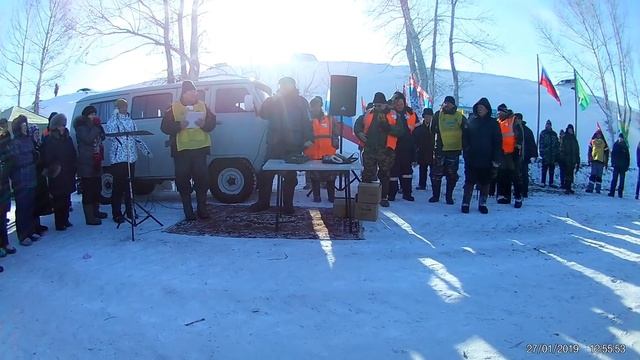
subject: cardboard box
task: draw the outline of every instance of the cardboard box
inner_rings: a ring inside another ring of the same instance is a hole
[[[366,221],[374,221],[374,222],[378,220],[378,214],[379,206],[377,203],[375,204],[364,203],[358,202],[355,207],[355,218],[359,220]]]
[[[333,208],[333,212],[334,216],[341,218],[343,218],[347,217],[346,208],[346,199],[344,198],[336,198],[334,201]],[[356,206],[355,199],[351,199],[350,202],[350,208],[351,216],[355,218],[355,208]]]
[[[376,183],[360,183],[358,186],[358,193],[357,198],[359,203],[374,204],[378,204],[381,200],[381,189],[380,184]]]

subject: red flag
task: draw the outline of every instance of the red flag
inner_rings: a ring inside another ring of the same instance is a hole
[[[539,82],[539,85],[541,85],[546,88],[547,92],[561,105],[561,101],[560,99],[557,91],[543,66],[541,68],[541,74]]]

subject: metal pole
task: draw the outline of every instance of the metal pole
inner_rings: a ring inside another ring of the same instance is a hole
[[[537,137],[536,135],[537,141],[539,141],[540,131],[540,109],[541,105],[540,88],[540,66],[539,55],[537,55],[537,80],[536,78],[537,86]]]
[[[574,134],[577,139],[577,123],[578,113],[577,108],[578,104],[577,83],[578,79],[577,78],[577,73],[574,67],[574,117]]]

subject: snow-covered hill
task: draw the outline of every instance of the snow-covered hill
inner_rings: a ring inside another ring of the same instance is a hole
[[[361,97],[367,102],[371,101],[375,92],[380,91],[390,96],[395,90],[400,90],[407,81],[409,71],[408,66],[394,66],[386,64],[378,64],[349,62],[299,61],[278,65],[243,65],[218,67],[201,73],[203,78],[224,73],[229,73],[257,79],[276,89],[279,77],[291,76],[296,79],[302,95],[309,99],[317,95],[326,97],[330,83],[330,75],[349,75],[358,77],[358,110]],[[480,97],[487,97],[495,109],[501,103],[505,103],[516,112],[523,113],[525,119],[533,131],[537,131],[537,83],[533,81],[491,74],[460,72],[463,85],[460,92],[460,107],[471,107]],[[544,129],[544,124],[547,119],[552,120],[556,133],[574,121],[574,94],[570,87],[558,86],[562,107],[542,89],[541,94],[541,113],[540,130]],[[583,158],[586,159],[586,151],[588,142],[596,128],[597,121],[604,127],[604,114],[593,100],[591,106],[585,111],[579,111],[577,130]],[[60,97],[42,102],[43,115],[48,116],[49,111],[72,111],[71,103],[77,100],[79,95],[73,93],[73,97]],[[451,73],[447,70],[438,70],[437,75],[438,88],[443,89],[452,89]],[[630,136],[630,145],[633,150],[640,139],[640,119],[633,124]],[[440,104],[445,95],[451,94],[443,90],[441,95],[435,98],[435,104]],[[632,164],[636,164],[635,151],[632,152]],[[159,80],[153,80],[149,82],[157,85]],[[356,148],[352,145],[347,148]]]

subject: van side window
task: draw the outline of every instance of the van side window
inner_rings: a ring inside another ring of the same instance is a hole
[[[221,88],[216,90],[215,107],[215,113],[238,113],[251,111],[253,105],[246,106],[245,102],[246,96],[250,94],[247,89],[238,87],[240,88]]]
[[[131,117],[133,120],[140,119],[162,118],[166,110],[171,106],[173,97],[171,93],[161,93],[159,94],[145,95],[133,97],[131,111]]]
[[[97,114],[100,119],[102,124],[106,124],[111,117],[115,108],[115,99],[112,100],[104,101],[90,104],[97,109]]]

